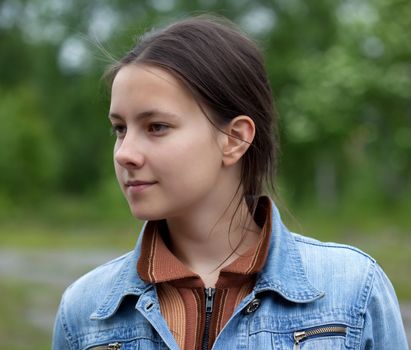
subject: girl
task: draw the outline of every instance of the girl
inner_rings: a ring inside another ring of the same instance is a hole
[[[133,252],[101,266],[79,279],[64,292],[55,325],[52,349],[372,349],[407,349],[406,340],[395,293],[388,279],[373,259],[355,248],[329,243],[324,243],[292,233],[283,225],[274,203],[262,193],[272,180],[277,156],[276,120],[270,88],[261,55],[252,41],[226,21],[213,18],[195,17],[174,24],[162,30],[146,34],[129,53],[108,71],[111,84],[111,101],[109,117],[115,133],[114,162],[117,178],[134,216],[147,221]]]

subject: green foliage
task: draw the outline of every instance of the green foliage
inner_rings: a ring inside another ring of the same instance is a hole
[[[49,123],[40,112],[38,98],[34,90],[26,86],[8,91],[0,91],[0,102],[2,106],[0,113],[1,136],[0,141],[0,194],[14,200],[25,201],[38,197],[45,191],[52,189],[55,182],[58,165],[58,152],[54,138],[51,132]]]
[[[25,3],[6,1],[0,7],[0,44],[3,54],[0,61],[4,68],[0,74],[2,135],[0,156],[1,174],[1,193],[10,197],[29,197],[37,191],[47,194],[51,190],[66,193],[89,193],[97,191],[111,178],[111,146],[106,119],[108,100],[99,80],[105,65],[113,59],[108,56],[121,57],[130,47],[135,37],[154,25],[162,25],[189,14],[210,11],[228,16],[253,35],[263,47],[280,117],[282,156],[279,173],[289,198],[297,204],[312,200],[324,206],[339,206],[347,197],[368,199],[377,206],[396,203],[411,190],[408,178],[411,171],[411,46],[407,37],[411,27],[411,3],[406,1],[338,1],[316,0],[311,2],[289,1],[268,2],[262,1],[233,3],[225,1],[203,2],[120,1],[108,4],[92,3],[54,8],[47,0],[43,6],[36,2]],[[17,19],[19,13],[27,21]]]
[[[410,17],[406,18],[404,14],[411,11],[410,2],[366,2],[342,1],[333,3],[316,1],[300,6],[300,11],[291,12],[290,7],[279,5],[279,30],[273,33],[268,48],[268,66],[276,93],[282,122],[283,160],[280,170],[295,201],[299,202],[304,198],[317,197],[320,203],[329,205],[341,200],[348,194],[358,197],[369,197],[377,204],[397,202],[411,186],[408,180],[411,170],[411,77],[410,73],[411,48],[404,36],[411,24]],[[389,20],[390,16],[401,18],[398,22]],[[322,32],[317,27],[322,21]],[[276,90],[276,81],[280,84]]]

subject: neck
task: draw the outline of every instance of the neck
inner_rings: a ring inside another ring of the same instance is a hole
[[[240,205],[236,211],[239,198],[222,203],[204,208],[193,208],[183,217],[167,218],[168,227],[170,234],[170,248],[174,255],[192,271],[200,275],[207,286],[214,286],[220,270],[257,243],[260,230],[249,211],[244,199],[240,199]]]

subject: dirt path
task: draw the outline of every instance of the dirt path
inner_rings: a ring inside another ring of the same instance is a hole
[[[34,327],[42,329],[51,334],[55,314],[59,298],[64,289],[73,281],[92,268],[123,254],[125,252],[113,251],[105,251],[57,250],[28,250],[8,249],[0,248],[0,279],[2,284],[10,282],[29,284],[34,285],[30,291],[31,307],[27,314],[30,321]],[[405,325],[409,344],[411,344],[411,301],[401,303],[401,310]]]

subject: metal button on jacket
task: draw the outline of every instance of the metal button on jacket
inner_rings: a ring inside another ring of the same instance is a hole
[[[259,307],[261,302],[260,299],[255,298],[249,303],[245,310],[247,314],[250,314],[257,310]]]

